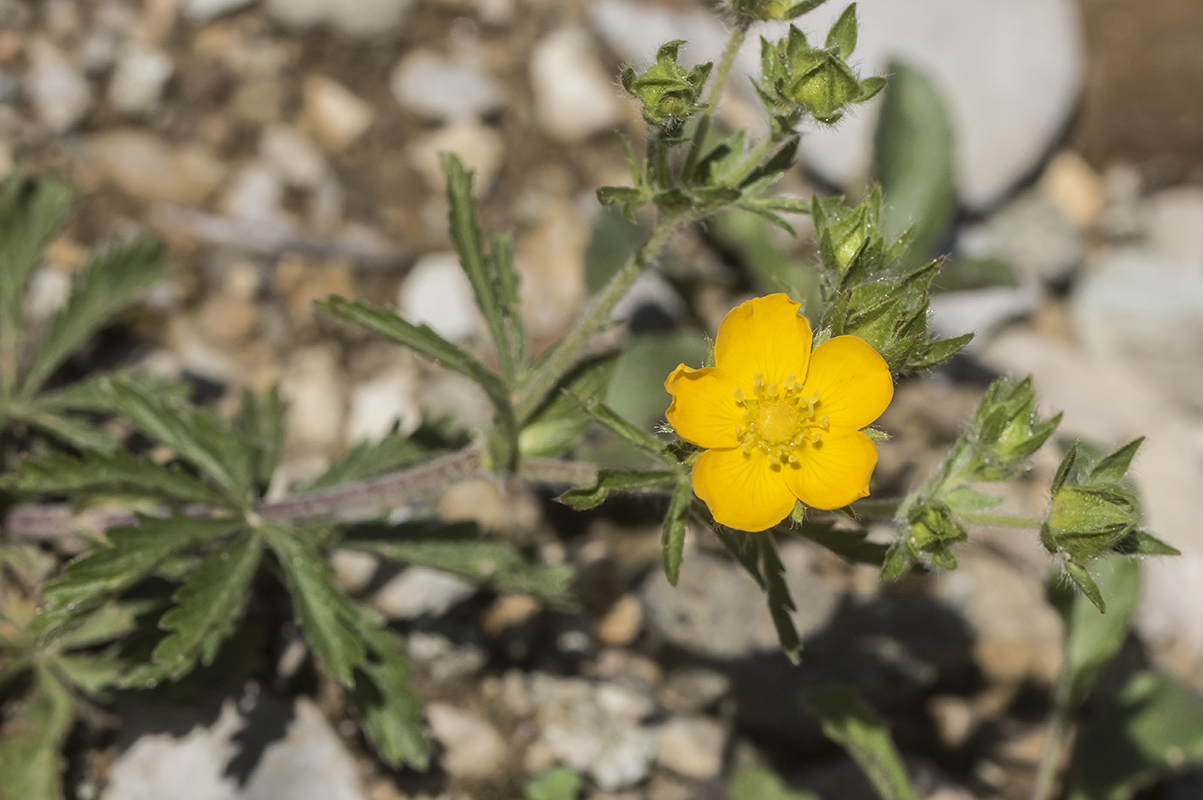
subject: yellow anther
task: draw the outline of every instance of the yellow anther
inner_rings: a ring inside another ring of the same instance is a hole
[[[742,404],[746,402],[747,398],[746,394],[744,393],[742,389],[736,388],[734,391],[735,401],[736,399],[737,404]]]
[[[753,382],[753,393],[759,396],[762,394],[764,387],[764,375],[758,372],[754,377]]]
[[[821,429],[825,430],[829,429],[829,416],[823,416],[818,420],[817,424]]]
[[[788,374],[783,380],[783,384],[787,392],[792,392],[795,388],[797,384],[796,377],[794,374]]]
[[[767,391],[768,396],[772,398],[777,398],[779,391],[779,387],[777,383],[769,384]]]

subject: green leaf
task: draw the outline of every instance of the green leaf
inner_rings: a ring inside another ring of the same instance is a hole
[[[833,523],[805,521],[797,531],[802,536],[811,540],[851,562],[883,566],[889,546],[866,541],[867,531],[837,529]]]
[[[669,508],[665,518],[662,537],[662,561],[666,576],[671,585],[676,586],[683,558],[683,551],[690,506],[693,495],[691,482],[683,477],[678,482],[673,492]]]
[[[136,492],[186,503],[194,503],[222,507],[230,505],[225,496],[175,465],[162,465],[135,457],[126,451],[116,451],[110,454],[89,451],[76,458],[60,454],[52,454],[39,459],[26,459],[21,462],[15,475],[2,483],[20,491],[45,493],[106,492]]]
[[[1171,677],[1143,671],[1133,676],[1115,698],[1103,706],[1082,726],[1075,742],[1070,771],[1071,800],[1128,800],[1161,777],[1203,764],[1203,698],[1195,690]]]
[[[144,394],[169,399],[173,402],[185,402],[189,395],[189,387],[183,381],[169,380],[150,373],[121,370],[113,372],[92,374],[72,383],[38,395],[32,404],[35,408],[59,413],[67,411],[101,413],[110,413],[118,411],[111,389],[110,380],[135,387]]]
[[[253,489],[251,471],[254,454],[250,446],[242,441],[221,422],[211,410],[173,404],[170,399],[154,396],[135,384],[114,379],[107,382],[116,406],[143,433],[173,449],[179,456],[210,476],[225,489],[230,499],[239,504],[246,503]]]
[[[28,280],[41,259],[42,252],[65,221],[74,198],[74,193],[67,185],[54,180],[29,178],[23,175],[14,175],[0,182],[0,352],[14,353],[24,334],[22,307]]]
[[[617,355],[606,355],[585,362],[569,373],[561,383],[558,391],[553,392],[543,406],[536,411],[520,433],[519,446],[522,455],[532,457],[555,457],[564,453],[586,433],[593,421],[589,415],[582,413],[581,401],[589,402],[605,394],[617,362]]]
[[[1140,591],[1140,568],[1138,562],[1116,556],[1109,556],[1094,562],[1100,589],[1109,601],[1109,611],[1104,615],[1080,593],[1067,586],[1062,573],[1055,571],[1049,581],[1049,600],[1062,616],[1065,633],[1065,663],[1063,669],[1069,680],[1074,702],[1080,702],[1092,686],[1099,671],[1119,650],[1126,638]]]
[[[196,542],[216,539],[233,533],[243,525],[242,520],[174,515],[167,518],[138,515],[138,527],[120,527],[107,532],[111,544],[81,556],[68,563],[60,576],[47,584],[43,592],[44,607],[34,622],[35,630],[46,631],[56,628],[71,617],[81,615],[84,606],[122,591],[151,574],[160,563],[174,552]]]
[[[488,255],[490,271],[498,283],[498,294],[501,302],[504,326],[512,352],[517,375],[521,375],[527,363],[529,346],[527,335],[521,312],[520,278],[513,264],[514,238],[510,232],[494,233],[491,242],[490,251]]]
[[[1100,614],[1106,613],[1106,604],[1098,586],[1090,572],[1082,565],[1072,560],[1066,560],[1063,565],[1067,575],[1084,595],[1097,609]]]
[[[113,646],[98,653],[80,653],[60,655],[55,659],[55,667],[68,684],[81,691],[98,699],[105,699],[105,691],[121,685],[124,665]]]
[[[575,397],[578,413],[583,413],[586,417],[601,424],[607,429],[638,449],[663,461],[675,465],[675,461],[666,452],[666,444],[648,432],[634,425],[609,406],[599,401],[582,401]]]
[[[43,666],[35,670],[33,691],[25,701],[21,718],[13,722],[0,743],[0,796],[17,800],[60,800],[62,775],[66,767],[60,749],[71,727],[74,715],[73,702],[68,692],[47,667]]]
[[[1003,498],[991,495],[978,491],[967,485],[962,484],[943,496],[944,503],[955,511],[964,512],[974,512],[991,508],[1003,502]]]
[[[388,309],[336,296],[317,302],[319,308],[410,348],[431,361],[466,377],[480,385],[490,397],[498,411],[512,415],[508,390],[501,379],[466,352],[441,337],[426,325],[415,326]]]
[[[634,492],[646,489],[669,486],[677,483],[679,479],[678,472],[665,470],[638,471],[630,470],[600,470],[596,480],[592,486],[568,490],[558,497],[559,502],[581,511],[591,509],[601,504],[613,492]]]
[[[81,449],[111,452],[120,445],[120,441],[114,436],[83,420],[65,416],[45,410],[37,405],[31,407],[19,408],[14,411],[13,416],[40,430],[51,437]]]
[[[954,137],[950,119],[939,90],[923,72],[906,64],[892,63],[888,70],[890,76],[875,134],[875,170],[889,203],[883,211],[882,232],[890,239],[915,226],[915,234],[906,257],[907,263],[919,264],[935,254],[948,235],[956,214],[956,195],[954,157]]]
[[[791,614],[796,608],[785,580],[785,567],[781,561],[772,537],[768,535],[757,536],[762,562],[765,588],[770,612],[779,637],[780,643],[785,653],[796,665],[799,661],[800,641]]]
[[[431,452],[425,447],[406,436],[394,430],[375,442],[361,442],[349,451],[340,459],[333,461],[326,470],[307,486],[309,491],[328,488],[373,477],[414,465],[431,457]]]
[[[137,626],[136,619],[139,613],[145,610],[143,603],[107,603],[89,614],[56,639],[56,645],[61,651],[89,647],[123,637],[134,631]]]
[[[273,385],[265,394],[258,395],[246,388],[243,393],[238,425],[256,454],[254,472],[255,480],[262,486],[268,486],[277,467],[282,454],[285,435],[285,407],[278,385]]]
[[[820,800],[817,795],[809,792],[791,790],[778,775],[764,768],[743,766],[734,771],[727,784],[727,794],[730,800]]]
[[[335,583],[333,568],[318,550],[310,531],[265,523],[261,530],[269,546],[276,555],[281,566],[297,619],[312,650],[325,671],[338,682],[349,687],[353,682],[353,669],[363,663],[366,655],[362,639],[355,627],[360,612]]]
[[[527,800],[577,800],[583,787],[581,778],[577,773],[566,767],[558,766],[543,771],[533,779],[527,790]]]
[[[374,553],[391,560],[441,570],[490,586],[500,592],[534,595],[557,607],[566,607],[572,604],[570,588],[573,573],[570,567],[533,564],[516,548],[506,543],[481,539],[475,525],[468,523],[445,524],[434,521],[413,521],[397,525],[365,524],[350,529],[341,543],[342,547]]]
[[[212,663],[222,643],[234,629],[242,615],[262,552],[262,539],[256,532],[238,538],[204,560],[173,596],[174,606],[160,618],[159,627],[169,633],[156,646],[151,659],[176,678],[193,667],[198,659],[207,666]]]
[[[922,355],[908,363],[907,368],[911,370],[919,370],[931,368],[946,361],[951,358],[967,346],[972,340],[975,334],[969,333],[960,336],[943,339],[929,343]]]
[[[1124,480],[1130,467],[1132,459],[1145,438],[1143,436],[1132,441],[1101,459],[1092,469],[1090,473],[1090,483],[1118,483]]]
[[[852,3],[845,9],[829,31],[825,44],[826,49],[837,48],[839,57],[845,61],[851,56],[856,46],[858,32],[857,27],[856,4]]]
[[[887,723],[853,690],[837,685],[805,694],[803,703],[809,713],[819,721],[825,735],[845,750],[859,766],[884,800],[918,800],[918,796],[912,787],[905,768],[891,738]]]
[[[66,305],[55,314],[38,344],[23,381],[22,394],[27,397],[32,395],[36,390],[70,354],[120,310],[134,303],[144,291],[159,281],[167,272],[162,246],[153,239],[141,238],[129,244],[119,243],[93,257],[73,289]]]
[[[447,194],[451,238],[495,345],[503,375],[510,381],[516,375],[515,344],[511,326],[516,312],[515,308],[505,309],[502,298],[502,277],[490,269],[502,265],[503,261],[491,262],[485,255],[481,233],[476,220],[475,202],[472,193],[473,174],[456,154],[444,153],[439,156],[442,167],[447,177]]]
[[[400,642],[392,633],[361,622],[360,630],[368,649],[368,659],[355,670],[355,682],[348,696],[360,716],[364,734],[372,744],[382,761],[394,769],[406,764],[417,771],[426,771],[429,759],[429,745],[424,734],[420,703],[411,686],[412,666],[401,650]]]

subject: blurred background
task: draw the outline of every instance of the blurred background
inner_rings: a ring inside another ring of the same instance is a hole
[[[727,30],[707,2],[677,0],[0,0],[0,172],[43,171],[74,183],[83,194],[76,215],[37,273],[29,304],[33,325],[50,317],[94,245],[148,231],[167,240],[178,270],[96,342],[74,369],[125,361],[194,382],[200,398],[230,405],[241,388],[283,383],[291,411],[285,469],[298,482],[359,441],[450,417],[461,430],[488,422],[489,407],[470,385],[316,313],[311,301],[334,293],[386,303],[467,347],[482,348],[485,331],[450,246],[438,153],[456,151],[474,169],[484,228],[514,230],[527,326],[538,342],[553,342],[640,239],[641,229],[596,205],[595,188],[629,181],[615,130],[641,145],[640,113],[615,80],[622,65],[648,63],[661,42],[686,38],[683,62],[718,58]],[[564,760],[587,776],[593,800],[722,798],[721,782],[736,764],[762,764],[829,799],[874,796],[791,700],[803,688],[833,676],[854,683],[885,714],[927,798],[1027,797],[1060,658],[1061,622],[1043,597],[1050,561],[1030,531],[977,530],[955,573],[880,587],[875,573],[798,542],[782,544],[806,648],[799,670],[782,657],[759,590],[702,535],[692,542],[679,587],[670,590],[659,571],[655,511],[632,504],[570,518],[538,494],[509,493],[486,481],[447,490],[439,511],[540,545],[580,569],[581,614],[549,613],[525,598],[484,596],[457,580],[412,569],[383,580],[363,557],[336,559],[344,587],[364,595],[406,631],[440,755],[431,775],[386,773],[338,719],[338,698],[255,684],[186,705],[125,703],[109,736],[73,743],[68,789],[81,800],[513,798],[537,771]],[[936,373],[903,382],[882,425],[895,438],[881,447],[877,492],[902,491],[927,477],[995,374],[1033,375],[1043,412],[1065,411],[1062,432],[1109,448],[1147,434],[1135,470],[1152,531],[1184,552],[1148,565],[1134,633],[1099,685],[1113,692],[1134,669],[1153,665],[1203,690],[1203,57],[1203,3],[1195,0],[863,0],[856,62],[864,74],[889,74],[890,89],[831,130],[805,130],[800,164],[783,182],[784,192],[863,195],[874,180],[884,183],[891,231],[918,225],[917,258],[950,255],[932,309],[940,335],[978,332],[967,353]],[[620,309],[628,349],[616,367],[609,399],[624,415],[649,428],[664,416],[663,377],[680,361],[698,365],[723,314],[748,296],[787,289],[806,302],[813,246],[803,217],[796,240],[752,217],[730,214],[676,237],[660,274],[646,276]],[[718,119],[728,127],[763,127],[749,82],[765,29],[750,37]],[[1007,503],[1017,513],[1040,513],[1058,453],[1044,453]],[[1203,773],[1186,770],[1142,797],[1203,798]],[[590,436],[576,455],[618,463],[631,455]],[[820,38],[845,4],[832,0],[800,23]]]

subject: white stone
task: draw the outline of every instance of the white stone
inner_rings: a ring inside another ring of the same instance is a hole
[[[49,267],[42,267],[33,273],[24,302],[24,319],[29,326],[37,326],[43,324],[56,312],[65,305],[71,293],[72,283],[71,276],[62,270]]]
[[[403,435],[411,434],[421,424],[421,414],[415,398],[415,377],[410,370],[392,369],[362,383],[351,393],[345,438],[350,443],[366,440],[377,440],[395,428]]]
[[[257,0],[187,0],[185,7],[185,15],[191,19],[202,22],[210,20],[222,15],[236,11],[251,5]]]
[[[462,342],[474,337],[478,330],[478,315],[471,286],[454,253],[425,255],[415,263],[400,289],[397,305],[402,316],[412,323],[428,325],[440,335],[453,342]]]
[[[959,195],[969,207],[981,210],[993,205],[1037,164],[1071,115],[1082,81],[1084,61],[1080,11],[1072,0],[927,0],[899,3],[894,0],[862,0],[858,4],[859,38],[852,61],[863,77],[886,72],[891,61],[902,60],[928,74],[944,94],[957,134],[956,161]],[[591,7],[592,21],[612,48],[627,62],[650,63],[660,42],[683,38],[693,45],[683,52],[690,63],[718,59],[726,40],[724,25],[704,10],[678,12],[632,0],[598,0]],[[807,125],[800,152],[808,165],[833,182],[850,185],[865,178],[871,167],[873,134],[880,98],[844,118],[834,129]],[[755,100],[748,78],[759,74],[759,40],[750,35],[738,58],[730,84],[745,100]],[[827,3],[798,20],[812,41],[821,41],[847,3]],[[758,32],[771,40],[782,35],[785,25],[764,25]]]
[[[287,27],[299,29],[328,25],[350,37],[367,39],[380,37],[398,30],[413,5],[412,0],[310,0],[266,0],[268,14],[277,22]]]
[[[972,331],[977,335],[969,346],[975,349],[981,347],[990,335],[1007,322],[1026,315],[1034,311],[1039,303],[1041,294],[1037,286],[1030,285],[1018,288],[994,287],[973,290],[939,293],[932,296],[930,325],[938,337],[956,337]]]
[[[310,701],[302,697],[296,701],[295,714],[284,739],[269,744],[245,787],[237,796],[237,800],[278,800],[283,797],[292,800],[365,800],[359,777],[359,765],[320,710]]]
[[[157,49],[132,46],[119,57],[108,87],[107,101],[115,110],[132,115],[147,115],[153,112],[158,106],[164,90],[174,71],[174,63],[168,54]]]
[[[285,187],[275,170],[263,163],[254,162],[242,168],[222,198],[221,209],[226,215],[248,221],[281,224],[289,224],[290,217],[283,207]]]
[[[302,453],[329,452],[339,441],[345,413],[345,405],[342,392],[343,380],[339,370],[337,352],[331,347],[318,345],[296,349],[291,356],[282,386],[283,393],[289,404],[288,448]]]
[[[288,125],[274,124],[265,128],[260,136],[259,153],[263,160],[269,165],[291,186],[303,188],[313,188],[323,181],[328,172],[325,157],[313,142],[301,132]]]
[[[483,67],[469,61],[449,58],[429,51],[417,51],[405,57],[394,69],[390,83],[393,95],[403,108],[426,118],[441,121],[471,119],[485,115],[501,106],[504,100],[501,87]]]
[[[333,151],[341,151],[352,145],[370,128],[375,116],[373,107],[341,84],[327,77],[315,75],[307,78],[304,84],[304,104],[303,117],[324,145]]]
[[[337,549],[331,553],[330,559],[335,571],[335,578],[338,585],[349,593],[355,594],[366,588],[375,574],[379,566],[379,560],[375,555],[355,550]]]
[[[93,102],[91,87],[86,79],[71,61],[48,38],[37,36],[27,43],[26,51],[30,64],[26,77],[26,87],[41,123],[54,134],[63,134],[75,128],[88,112]]]
[[[588,33],[580,26],[570,25],[547,34],[535,46],[531,56],[530,69],[537,120],[543,129],[556,139],[569,143],[579,141],[596,133],[616,127],[624,117],[614,78],[600,64]]]
[[[1185,273],[1196,276],[1203,276],[1203,189],[1195,186],[1183,186],[1159,192],[1148,199],[1147,228],[1150,246]]]
[[[494,777],[504,768],[507,750],[505,741],[495,727],[480,717],[445,703],[430,703],[425,710],[432,733],[445,749],[441,759],[441,764],[451,776],[464,779],[478,780]]]
[[[438,616],[444,614],[453,606],[475,593],[475,585],[462,578],[428,568],[414,566],[405,570],[386,583],[372,599],[373,605],[392,619],[413,619],[426,615]]]
[[[209,196],[225,177],[227,167],[212,154],[199,146],[172,147],[151,132],[135,129],[114,129],[92,137],[89,143],[91,154],[104,175],[125,191],[140,199],[187,203],[199,203]]]
[[[726,734],[722,725],[715,720],[702,716],[679,716],[671,719],[659,729],[656,758],[659,764],[682,776],[698,780],[707,780],[717,777],[721,771]]]
[[[440,160],[441,153],[453,153],[460,156],[467,168],[475,172],[473,191],[477,197],[487,196],[493,188],[497,174],[502,164],[504,149],[504,139],[497,131],[476,121],[464,120],[450,124],[416,140],[409,148],[409,158],[411,163],[432,188],[440,192],[444,191],[446,183]]]

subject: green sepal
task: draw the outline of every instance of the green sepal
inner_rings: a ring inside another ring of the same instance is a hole
[[[1066,560],[1063,565],[1067,575],[1090,602],[1102,613],[1106,613],[1106,604],[1096,582],[1084,566],[1072,560]]]
[[[830,29],[824,46],[829,49],[836,48],[838,57],[846,61],[851,56],[856,46],[858,32],[857,28],[856,3],[852,3],[844,11]]]
[[[558,501],[577,510],[588,510],[602,504],[612,492],[633,492],[672,485],[678,483],[678,472],[666,470],[637,471],[623,470],[600,470],[595,481],[591,486],[568,490],[558,497]]]

